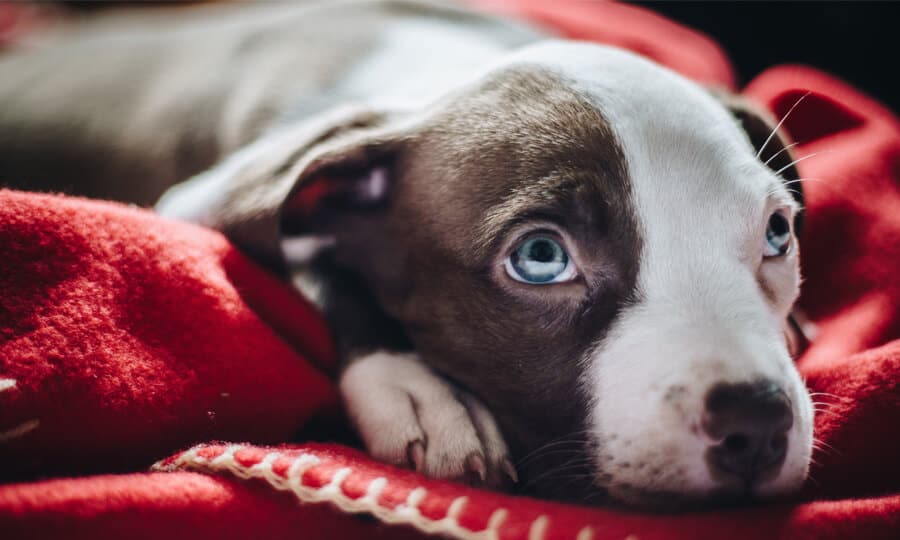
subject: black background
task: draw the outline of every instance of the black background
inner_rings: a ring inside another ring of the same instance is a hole
[[[732,60],[742,85],[767,68],[782,63],[802,63],[832,73],[878,99],[896,112],[900,110],[900,1],[874,2],[652,2],[631,2],[648,8],[704,33],[719,43]]]
[[[732,61],[742,86],[766,68],[785,63],[798,63],[813,66],[836,75],[878,99],[896,112],[900,111],[900,1],[719,1],[636,1],[630,3],[648,8],[708,35],[722,46]],[[62,0],[69,6],[85,9],[111,6],[108,2]],[[172,5],[173,2],[132,2],[123,3],[160,6]]]

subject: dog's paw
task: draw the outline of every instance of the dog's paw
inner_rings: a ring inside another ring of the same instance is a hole
[[[516,472],[501,434],[492,415],[475,397],[452,386],[424,364],[416,354],[378,352],[355,359],[341,374],[340,389],[348,411],[370,454],[382,461],[411,468],[435,478],[449,479],[497,488],[517,480]]]

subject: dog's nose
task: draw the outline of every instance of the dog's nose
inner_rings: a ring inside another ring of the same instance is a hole
[[[773,382],[765,380],[752,383],[728,384],[717,384],[709,390],[706,396],[702,425],[707,434],[717,442],[710,446],[706,453],[706,461],[714,475],[724,473],[738,476],[748,485],[772,472],[776,472],[785,459],[787,448],[787,433],[793,423],[792,407],[789,399],[783,390]]]

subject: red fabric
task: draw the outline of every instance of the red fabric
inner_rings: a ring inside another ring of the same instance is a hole
[[[801,95],[811,92],[785,122],[801,156],[822,152],[801,163],[809,211],[801,244],[806,279],[801,304],[820,331],[798,364],[818,404],[816,435],[820,442],[810,480],[801,498],[762,507],[676,516],[649,516],[511,497],[427,479],[371,461],[361,453],[340,446],[312,445],[278,449],[208,446],[178,454],[163,465],[176,472],[52,479],[0,486],[0,528],[3,538],[122,538],[254,537],[409,538],[419,536],[414,529],[351,517],[315,500],[377,506],[378,521],[441,524],[456,538],[490,527],[501,538],[626,538],[894,538],[900,528],[900,338],[900,283],[895,276],[900,254],[900,124],[890,112],[843,83],[809,68],[783,67],[767,71],[749,85],[744,94],[783,116]],[[252,265],[218,234],[118,205],[6,191],[0,199],[0,478],[31,471],[46,475],[143,468],[151,461],[195,442],[216,438],[266,443],[284,441],[313,414],[331,409],[335,389],[320,372],[332,352],[320,322],[303,301]],[[701,81],[731,85],[732,73],[720,50],[707,39],[636,7],[598,3],[482,0],[556,28],[563,34],[628,46]]]
[[[332,356],[326,330],[313,311],[294,292],[252,264],[216,232],[160,219],[148,212],[100,202],[6,191],[0,195],[0,389],[0,432],[0,472],[0,477],[38,472],[42,474],[143,468],[172,450],[209,439],[228,439],[273,442],[286,440],[315,412],[336,402],[334,390],[326,378],[301,355],[328,360]],[[29,433],[10,438],[1,433],[39,422]]]
[[[591,41],[616,45],[646,56],[681,73],[701,83],[732,89],[736,87],[734,72],[726,56],[720,47],[706,36],[649,11],[625,4],[597,1],[575,0],[550,1],[544,0],[465,0],[470,4],[480,8],[526,20],[555,32],[568,39]]]

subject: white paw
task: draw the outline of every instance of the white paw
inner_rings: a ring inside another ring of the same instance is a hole
[[[421,362],[417,354],[376,352],[353,360],[341,374],[340,389],[350,417],[371,455],[382,461],[411,468],[435,478],[459,480],[474,484],[499,487],[517,479],[506,445],[490,412],[473,396],[454,387]]]

